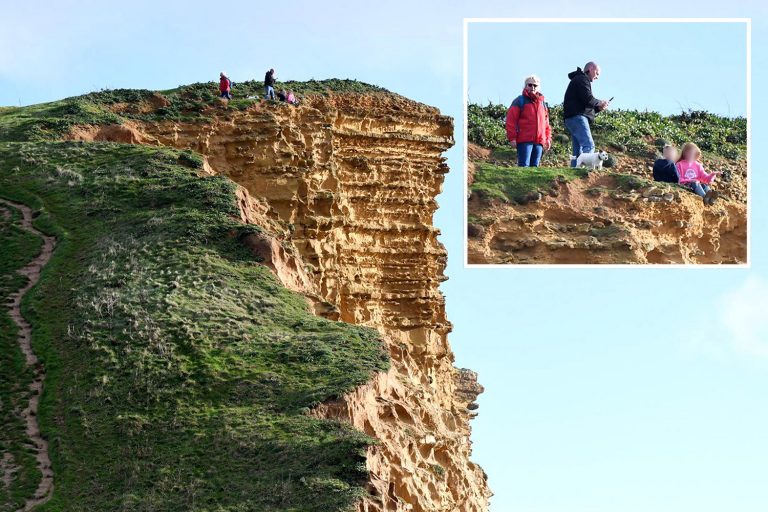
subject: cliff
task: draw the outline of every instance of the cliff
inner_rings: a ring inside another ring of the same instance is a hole
[[[341,420],[377,441],[366,448],[367,493],[355,506],[362,511],[486,511],[490,494],[483,471],[472,462],[469,420],[476,414],[474,400],[482,390],[473,371],[456,369],[447,337],[451,327],[445,315],[444,299],[439,289],[447,256],[431,220],[447,167],[441,154],[453,144],[453,121],[438,110],[380,90],[306,92],[299,107],[250,100],[226,105],[209,98],[201,102],[189,98],[203,89],[198,85],[165,94],[120,91],[121,101],[99,97],[87,99],[87,107],[97,106],[99,115],[75,116],[61,128],[53,123],[43,126],[21,119],[7,131],[14,137],[31,130],[90,143],[105,141],[172,147],[203,156],[200,166],[205,175],[227,177],[241,187],[237,193],[240,220],[259,229],[242,238],[252,255],[269,267],[284,286],[303,295],[316,315],[376,329],[385,343],[391,363],[389,371],[376,373],[365,383],[311,408],[307,414],[319,419]],[[168,115],[175,103],[193,108],[180,115]]]
[[[392,370],[352,393],[319,406],[313,413],[322,417],[344,419],[380,442],[367,455],[372,498],[363,502],[360,510],[466,511],[485,510],[488,496],[483,472],[468,459],[471,451],[468,406],[475,398],[458,394],[457,382],[467,387],[452,364],[453,358],[446,336],[450,330],[439,288],[447,256],[431,223],[446,167],[441,153],[453,144],[453,122],[432,108],[389,95],[309,96],[299,108],[262,104],[238,113],[219,112],[210,123],[160,122],[140,125],[145,138],[157,143],[195,151],[205,156],[213,171],[225,175],[268,204],[268,216],[288,227],[278,235],[297,257],[308,278],[307,293],[326,303],[330,313],[343,321],[378,328],[387,342],[393,362]]]

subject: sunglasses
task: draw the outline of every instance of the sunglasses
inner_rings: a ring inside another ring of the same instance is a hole
[[[538,84],[534,84],[530,83],[525,85],[528,87],[535,88],[539,87],[538,86]]]

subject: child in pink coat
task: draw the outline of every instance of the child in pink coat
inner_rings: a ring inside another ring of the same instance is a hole
[[[706,172],[700,160],[701,156],[701,152],[697,145],[689,142],[684,145],[679,159],[676,166],[680,184],[690,189],[695,193],[703,198],[704,204],[711,205],[718,196],[717,192],[711,189],[710,185],[720,172],[716,171],[711,173]]]

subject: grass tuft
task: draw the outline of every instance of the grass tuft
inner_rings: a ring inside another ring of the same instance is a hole
[[[525,202],[526,195],[540,191],[546,193],[552,186],[554,182],[567,182],[574,179],[586,177],[588,172],[585,168],[577,169],[568,167],[558,168],[550,168],[546,167],[532,168],[508,167],[482,162],[476,164],[475,178],[471,188],[472,192],[485,199],[495,199],[506,201]]]

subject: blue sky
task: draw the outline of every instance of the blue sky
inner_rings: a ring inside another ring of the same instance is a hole
[[[469,81],[468,94],[471,101],[509,104],[522,90],[523,78],[535,73],[542,79],[542,90],[551,104],[561,103],[568,82],[567,74],[592,59],[601,65],[601,76],[594,84],[594,93],[605,100],[615,96],[612,108],[647,109],[674,115],[687,108],[706,110],[724,115],[746,116],[746,23],[564,23],[470,23],[468,29]]]
[[[463,269],[463,149],[460,142],[448,152],[450,168],[435,220],[449,253],[448,280],[443,288],[454,329],[451,339],[458,365],[476,369],[487,390],[480,398],[480,416],[473,422],[474,458],[487,470],[494,493],[492,512],[765,512],[768,494],[763,475],[768,474],[768,346],[764,341],[768,332],[768,248],[765,241],[768,206],[761,200],[768,182],[759,165],[752,179],[752,269]],[[233,0],[227,3],[134,1],[129,4],[99,1],[15,2],[0,0],[0,105],[47,101],[104,87],[166,88],[194,81],[214,79],[223,68],[236,80],[260,77],[272,65],[281,79],[354,77],[436,106],[457,119],[457,141],[462,141],[462,17],[652,16],[753,17],[753,136],[758,142],[766,139],[764,82],[768,79],[768,11],[758,1],[731,2],[648,0],[630,6],[615,1],[541,2],[516,6],[506,1],[467,2],[451,1],[366,3],[360,2],[290,2],[289,9]],[[612,63],[595,89],[615,96],[626,106],[647,103],[620,88],[625,72]],[[550,52],[564,63],[544,79],[544,93],[557,95],[561,74],[585,59],[565,46]],[[513,41],[498,50],[499,62],[515,65],[520,55]],[[706,46],[719,61],[731,48],[716,44]],[[756,163],[767,158],[765,146],[756,145],[752,157]],[[703,70],[702,80],[718,80],[718,72]],[[596,57],[610,63],[616,57],[607,52]],[[722,108],[715,90],[711,109]],[[519,71],[509,77],[519,87]],[[685,101],[708,102],[696,96]]]

